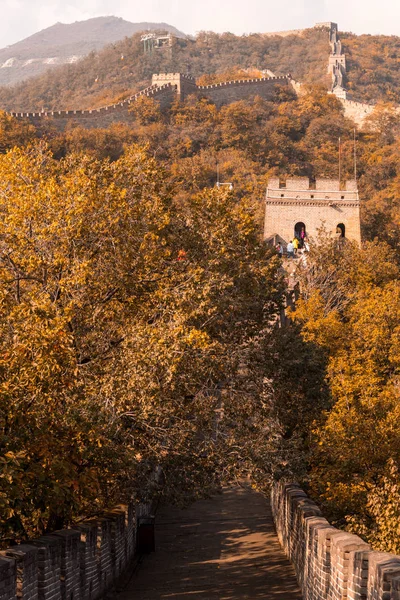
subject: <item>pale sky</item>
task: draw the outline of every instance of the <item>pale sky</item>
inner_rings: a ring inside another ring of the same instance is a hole
[[[68,23],[93,17],[111,15],[118,16],[132,22],[166,22],[189,34],[204,30],[219,32],[229,31],[236,34],[275,31],[312,26],[316,21],[331,21],[338,22],[340,30],[358,33],[389,34],[400,35],[400,0],[218,0],[0,0],[0,48],[18,41],[57,22]]]

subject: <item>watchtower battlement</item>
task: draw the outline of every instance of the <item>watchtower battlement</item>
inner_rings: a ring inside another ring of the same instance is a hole
[[[179,100],[183,101],[188,95],[196,93],[197,89],[196,80],[190,74],[176,73],[162,73],[158,74],[153,74],[152,79],[152,85],[159,87],[170,84],[175,87],[177,96]]]
[[[152,85],[157,86],[169,84],[175,88],[177,96],[180,100],[184,100],[187,96],[193,94],[210,99],[217,107],[237,101],[254,97],[258,95],[265,99],[272,100],[277,85],[284,86],[291,84],[291,75],[283,76],[235,80],[222,82],[204,86],[197,86],[195,79],[191,75],[179,73],[162,73],[160,74],[154,74],[152,78]]]
[[[287,242],[304,229],[307,236],[316,237],[322,225],[333,235],[339,235],[361,243],[360,224],[360,206],[357,182],[353,180],[346,181],[344,187],[338,179],[317,178],[315,182],[306,177],[289,177],[282,183],[278,177],[274,177],[269,180],[266,196],[266,205],[264,237],[268,240],[277,237]]]
[[[346,181],[344,188],[338,179],[321,178],[317,178],[313,182],[307,177],[288,177],[284,183],[278,177],[269,179],[268,190],[274,195],[280,198],[293,198],[303,200],[313,199],[328,200],[354,200],[358,201],[358,195],[357,182],[353,180]]]
[[[161,73],[152,75],[152,85],[159,85],[165,83],[170,83],[175,80],[188,80],[192,82],[196,83],[195,78],[189,74],[184,74],[179,72],[177,73]]]

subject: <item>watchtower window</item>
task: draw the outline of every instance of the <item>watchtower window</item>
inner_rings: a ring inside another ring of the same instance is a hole
[[[314,199],[314,195],[311,195],[311,199]]]
[[[343,201],[345,198],[345,196],[342,195],[341,198]]]
[[[341,223],[337,225],[336,229],[336,233],[337,237],[344,238],[345,236],[345,225],[342,223]]]
[[[284,194],[281,194],[281,198],[284,198]]]

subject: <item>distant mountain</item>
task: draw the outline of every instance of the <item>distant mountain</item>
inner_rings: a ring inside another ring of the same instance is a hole
[[[116,17],[101,17],[68,24],[58,23],[31,36],[17,43],[0,50],[0,86],[11,85],[41,74],[50,68],[66,64],[73,64],[93,51],[97,51],[107,45],[131,36],[138,32],[147,30],[169,32],[180,38],[186,38],[185,34],[165,23],[132,23]]]

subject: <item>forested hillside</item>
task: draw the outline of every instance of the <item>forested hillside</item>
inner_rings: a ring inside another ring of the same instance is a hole
[[[327,75],[327,63],[330,50],[327,30],[309,29],[302,35],[292,35],[284,37],[256,34],[237,36],[229,33],[217,34],[210,32],[202,32],[194,39],[175,39],[172,47],[146,55],[138,33],[97,52],[93,52],[86,58],[75,64],[58,67],[23,84],[10,88],[0,88],[0,107],[6,110],[23,111],[39,110],[95,108],[125,97],[149,85],[153,72],[189,72],[197,78],[215,74],[228,73],[236,69],[269,70],[278,75],[285,75],[290,72],[296,80],[312,84],[321,84],[328,90],[332,80]],[[387,101],[400,103],[400,39],[395,36],[381,36],[340,34],[348,64],[346,85],[352,98],[365,102]]]
[[[164,72],[191,72],[196,78],[208,73],[222,72],[235,66],[243,68],[269,69],[278,74],[292,73],[293,77],[302,81],[323,83],[326,87],[330,81],[326,74],[329,47],[327,31],[309,29],[303,36],[269,37],[258,34],[239,36],[231,34],[200,33],[195,40],[175,39],[172,49],[157,51],[152,54],[145,54],[139,34],[115,44],[97,53],[93,53],[79,63],[62,67],[14,88],[0,89],[0,108],[17,111],[89,108],[98,107],[124,97],[149,85],[153,73]]]
[[[170,31],[178,37],[186,37],[183,33],[166,23],[132,23],[116,17],[99,17],[68,24],[58,23],[5,48],[0,49],[0,85],[12,85],[54,69],[60,65],[77,62],[92,51],[100,50],[109,44],[117,42],[140,31],[155,30]]]
[[[359,36],[347,33],[342,33],[341,38],[347,61],[347,78],[345,84],[351,96],[356,100],[371,103],[375,103],[381,100],[400,104],[400,38],[396,36],[363,35]]]

